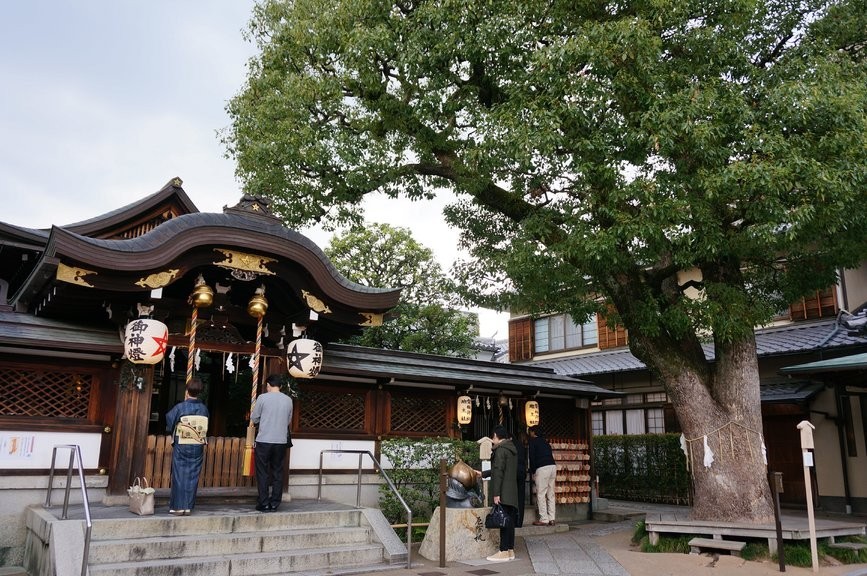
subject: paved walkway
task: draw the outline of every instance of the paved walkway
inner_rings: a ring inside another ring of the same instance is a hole
[[[585,537],[578,536],[575,531],[546,536],[525,538],[525,543],[535,574],[542,575],[607,576],[630,576],[628,572],[600,545]]]
[[[415,554],[412,568],[380,573],[384,576],[697,576],[704,574],[715,576],[765,576],[779,573],[776,563],[747,562],[739,558],[723,555],[716,559],[712,557],[680,554],[645,554],[621,549],[629,546],[611,547],[612,536],[622,540],[631,534],[637,520],[647,513],[669,513],[686,511],[685,507],[611,501],[607,512],[626,515],[638,515],[628,519],[614,522],[594,522],[572,525],[569,532],[541,533],[528,530],[516,540],[516,561],[493,563],[483,559],[461,562],[449,562],[446,567],[439,567],[438,562],[427,560]],[[863,565],[822,567],[819,573],[835,576],[867,576],[867,567]],[[799,575],[813,574],[808,568],[787,567],[786,574]],[[627,567],[617,560],[613,554],[621,558]]]

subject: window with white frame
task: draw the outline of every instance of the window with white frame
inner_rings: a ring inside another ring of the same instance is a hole
[[[628,394],[622,397],[605,399],[600,402],[594,402],[592,408],[592,431],[593,435],[608,434],[632,434],[665,433],[665,415],[663,405],[668,402],[667,394],[663,392],[651,392],[649,393],[636,393]]]
[[[539,353],[559,351],[594,346],[598,344],[598,330],[595,314],[582,324],[576,324],[570,315],[558,315],[535,319],[534,324],[534,352]]]

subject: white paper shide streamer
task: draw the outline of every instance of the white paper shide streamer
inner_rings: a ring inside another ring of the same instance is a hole
[[[703,438],[704,455],[704,459],[703,463],[706,468],[710,468],[714,461],[714,454],[710,448],[708,443],[707,434]]]
[[[234,372],[235,368],[233,360],[233,353],[229,353],[225,364],[226,369],[229,374],[235,373]]]
[[[173,372],[175,371],[175,356],[176,346],[173,346],[169,355],[170,365],[170,371]]]

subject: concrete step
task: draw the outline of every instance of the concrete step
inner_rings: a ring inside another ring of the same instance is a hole
[[[169,535],[191,536],[209,534],[231,534],[236,533],[278,531],[294,528],[327,528],[359,526],[361,513],[357,510],[345,510],[303,513],[274,512],[265,514],[253,511],[234,515],[195,515],[179,517],[168,515],[157,515],[131,519],[102,519],[93,521],[92,541],[113,540],[127,538],[142,538]]]
[[[310,574],[318,570],[325,570],[329,573],[337,573],[337,569],[346,572],[353,566],[363,566],[382,563],[382,546],[377,544],[355,544],[350,546],[328,547],[306,550],[259,552],[248,554],[228,554],[217,556],[201,556],[90,565],[89,570],[91,576],[175,576],[179,574],[186,576],[257,576],[283,574],[292,572]]]
[[[320,548],[366,544],[372,541],[370,531],[367,527],[331,527],[333,528],[297,529],[251,533],[212,534],[198,535],[192,538],[173,536],[164,536],[92,541],[89,557],[91,565],[112,563],[206,556],[214,554],[224,555],[293,550],[313,550]]]

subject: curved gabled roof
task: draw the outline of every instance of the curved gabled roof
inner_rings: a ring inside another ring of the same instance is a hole
[[[315,278],[326,295],[349,305],[381,309],[395,306],[400,294],[399,289],[366,287],[349,280],[339,273],[321,249],[309,239],[295,231],[286,228],[270,216],[228,211],[224,213],[193,213],[180,216],[163,223],[148,233],[132,239],[118,240],[99,239],[81,235],[64,228],[53,227],[46,250],[47,257],[70,257],[83,267],[90,266],[124,272],[158,270],[164,268],[185,253],[200,247],[224,247],[252,251],[261,255],[288,259],[301,265]]]
[[[181,213],[198,213],[198,209],[182,188],[182,180],[175,176],[158,191],[137,201],[104,214],[82,221],[61,226],[64,229],[85,236],[100,236],[105,232],[116,228],[139,217],[148,212],[168,203],[172,203],[180,208]]]

